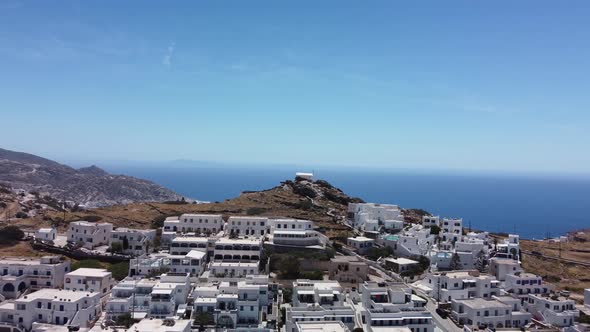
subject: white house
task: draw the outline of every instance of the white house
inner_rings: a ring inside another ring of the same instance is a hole
[[[451,242],[458,241],[462,237],[463,221],[462,219],[452,219],[444,218],[441,222],[441,231],[439,235],[443,242]]]
[[[0,305],[0,322],[31,330],[33,322],[82,327],[87,327],[100,316],[101,312],[100,294],[89,292],[52,289],[41,289],[15,300],[2,302]]]
[[[412,290],[404,284],[399,283],[380,283],[367,281],[361,287],[362,301],[363,307],[361,314],[366,325],[364,331],[373,332],[404,327],[408,328],[412,331],[418,331],[433,332],[435,326],[431,315],[426,309],[427,300],[412,294]]]
[[[249,276],[240,280],[232,279],[199,284],[194,290],[191,297],[193,299],[195,315],[205,312],[210,313],[218,328],[236,329],[251,327],[256,331],[260,324],[266,320],[269,313],[269,308],[273,302],[273,295],[270,291],[268,282],[268,278],[259,278],[256,276]]]
[[[146,254],[152,245],[152,243],[156,236],[156,230],[154,229],[145,230],[141,229],[133,229],[120,227],[112,231],[109,240],[109,244],[111,248],[114,243],[120,243],[124,254],[137,256]]]
[[[365,232],[379,232],[381,227],[392,229],[399,229],[400,223],[403,226],[404,217],[399,206],[390,204],[362,203],[349,203],[348,208],[348,218],[351,226]]]
[[[347,245],[351,247],[357,252],[360,254],[366,254],[370,249],[374,247],[375,241],[374,239],[369,238],[361,236],[357,236],[359,237],[349,237],[347,240]]]
[[[440,217],[438,216],[423,216],[422,218],[422,222],[423,226],[428,227],[435,226],[440,227],[441,223],[440,222]]]
[[[535,319],[557,327],[564,327],[573,326],[576,317],[579,317],[579,310],[575,308],[576,303],[574,300],[568,299],[561,296],[555,295],[550,296],[538,294],[528,294],[527,298],[525,298],[524,305],[527,311],[531,313]]]
[[[54,241],[57,235],[57,230],[54,228],[39,228],[35,233],[35,238],[36,240],[45,241]]]
[[[351,330],[355,327],[355,311],[352,305],[346,301],[346,297],[340,284],[336,281],[327,280],[321,281],[301,279],[294,282],[293,285],[292,306],[286,308],[286,319],[285,332],[299,332],[297,322],[314,321],[318,322],[333,321],[340,321]]]
[[[69,224],[67,231],[67,241],[74,244],[80,244],[85,248],[92,249],[99,246],[109,244],[110,236],[113,226],[109,223],[99,223],[84,221],[74,221]]]
[[[192,233],[209,235],[213,234],[214,235],[223,230],[224,222],[221,215],[215,214],[183,214],[177,219],[170,218],[165,220],[163,231],[168,231],[180,233]]]
[[[257,261],[244,262],[218,261],[213,261],[209,263],[208,269],[211,276],[222,277],[228,277],[253,275],[258,274],[259,270],[259,262]]]
[[[434,299],[443,303],[449,303],[453,300],[469,299],[476,298],[490,299],[494,296],[500,295],[500,287],[501,283],[492,276],[480,274],[478,271],[453,271],[449,272],[432,273],[419,283],[421,288],[430,296]]]
[[[149,310],[149,316],[155,318],[164,318],[172,316],[178,316],[176,310],[179,309],[179,306],[187,303],[187,299],[192,288],[191,285],[189,273],[177,273],[169,272],[160,276],[160,281],[152,288]]]
[[[214,261],[237,262],[255,262],[259,261],[262,253],[262,240],[259,238],[237,239],[221,238],[215,243],[214,252]]]
[[[528,294],[548,294],[553,288],[551,284],[544,283],[541,277],[531,273],[517,272],[513,274],[507,274],[504,283],[504,288],[505,292],[518,297],[522,298],[527,297]]]
[[[232,216],[228,218],[227,227],[227,233],[231,236],[243,237],[243,236],[260,238],[270,233],[270,224],[269,226],[268,218],[264,217],[238,216]]]
[[[515,302],[505,303],[497,298],[491,299],[474,298],[472,299],[452,300],[452,315],[456,321],[469,327],[497,329],[504,328],[520,328],[525,326],[530,320],[530,314],[514,309],[513,304],[518,309],[518,300]]]
[[[269,219],[268,222],[270,226],[270,234],[269,239],[271,244],[283,246],[308,247],[325,247],[328,240],[326,236],[314,230],[313,229],[313,222],[308,220],[292,219]]]
[[[191,320],[185,319],[164,320],[160,319],[144,319],[132,325],[126,331],[138,331],[161,332],[191,332],[191,327],[192,323]]]
[[[419,265],[419,262],[417,261],[405,258],[387,258],[383,261],[385,261],[386,268],[387,267],[391,269],[395,272],[398,273],[402,273],[407,272],[411,270]]]
[[[43,256],[45,257],[31,259],[19,258],[6,258],[0,259],[0,290],[3,297],[10,298],[15,298],[21,295],[26,289],[55,288],[62,287],[65,273],[69,272],[70,264],[70,260],[63,260],[58,256]]]
[[[519,261],[508,258],[503,258],[493,257],[490,261],[490,273],[496,277],[499,281],[505,281],[508,274],[515,274],[523,271]]]
[[[127,313],[133,313],[133,318],[140,319],[147,317],[149,312],[151,301],[151,294],[154,287],[158,282],[156,279],[143,279],[139,277],[127,277],[114,286],[110,296],[105,307],[106,318],[109,320],[116,320],[118,316]]]
[[[500,257],[509,258],[515,260],[520,261],[520,252],[519,239],[519,235],[509,234],[508,238],[503,240],[502,242],[497,244],[497,248],[496,257]]]
[[[134,258],[130,260],[129,271],[129,276],[145,276],[164,273],[168,271],[179,273],[189,273],[192,279],[195,280],[204,271],[207,260],[206,253],[202,251],[193,249],[185,253],[187,254],[178,254],[156,253],[145,256]]]
[[[101,297],[108,294],[116,283],[116,282],[112,277],[112,273],[105,269],[91,268],[80,268],[68,273],[64,277],[64,290],[83,291],[100,293]]]
[[[176,237],[171,241],[170,248],[170,253],[173,255],[185,255],[189,252],[193,250],[203,251],[201,252],[207,253],[210,241],[210,239],[206,237],[180,236],[182,237]]]

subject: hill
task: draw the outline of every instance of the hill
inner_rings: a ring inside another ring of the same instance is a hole
[[[38,192],[43,196],[47,195],[56,199],[70,201],[90,207],[95,207],[138,202],[179,200],[181,196],[172,191],[152,182],[130,176],[110,174],[96,166],[92,166],[79,169],[73,168],[45,158],[26,153],[0,149],[0,183],[15,189],[21,189],[31,192]]]
[[[297,218],[314,220],[319,227],[323,227],[330,232],[349,229],[340,223],[346,215],[348,202],[363,202],[358,198],[350,197],[337,188],[324,181],[310,181],[298,178],[294,181],[285,181],[270,189],[254,192],[243,192],[237,197],[220,202],[196,204],[181,201],[164,203],[151,203],[145,202],[96,208],[85,211],[65,213],[67,220],[63,220],[64,212],[53,212],[46,215],[18,221],[20,226],[34,228],[44,225],[56,225],[63,228],[69,221],[78,220],[86,220],[110,222],[119,227],[151,228],[154,223],[161,222],[165,216],[179,215],[183,213],[208,213],[221,214],[225,216],[234,215],[248,215]]]

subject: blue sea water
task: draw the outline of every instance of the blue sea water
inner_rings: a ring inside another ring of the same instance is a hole
[[[472,174],[467,175],[402,171],[339,170],[316,170],[317,177],[328,181],[349,195],[359,197],[368,202],[399,204],[402,208],[422,208],[436,215],[463,218],[466,226],[470,224],[472,228],[494,232],[515,232],[525,238],[539,238],[562,235],[567,232],[583,228],[590,228],[590,182],[589,178]],[[266,168],[246,167],[160,167],[127,166],[104,167],[110,172],[130,175],[151,180],[190,198],[211,201],[220,201],[237,196],[241,191],[266,189],[275,186],[281,181],[293,178],[296,169],[287,167]]]

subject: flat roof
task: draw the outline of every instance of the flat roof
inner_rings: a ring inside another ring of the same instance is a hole
[[[164,320],[158,319],[144,319],[131,326],[127,331],[142,331],[165,332],[181,332],[191,325],[191,320],[176,319],[172,320],[173,324],[169,324],[165,325]]]
[[[44,288],[37,291],[28,294],[16,300],[18,302],[29,302],[40,299],[46,299],[62,301],[76,301],[85,298],[97,295],[100,293],[95,292],[75,291],[71,290],[55,289]]]
[[[185,213],[180,216],[181,218],[184,217],[205,217],[210,218],[208,217],[215,218],[220,218],[223,216],[219,214],[197,214]]]
[[[113,274],[105,269],[93,268],[79,268],[75,270],[66,274],[68,276],[78,276],[99,277],[105,277]]]
[[[340,321],[324,321],[322,322],[297,322],[296,324],[300,332],[346,332],[350,330]]]
[[[404,258],[386,258],[385,260],[399,265],[403,265],[418,264],[419,262],[410,259]]]
[[[208,238],[206,237],[177,237],[173,239],[172,242],[208,242]]]
[[[359,237],[349,237],[348,240],[360,241],[367,242],[372,241],[376,241],[373,239],[361,236],[357,236]]]
[[[481,309],[498,307],[502,307],[511,308],[511,306],[494,299],[490,300],[488,300],[481,298],[475,298],[471,299],[454,300],[452,300],[461,303],[466,306],[472,308],[477,309]]]
[[[190,250],[186,255],[186,257],[199,259],[203,258],[206,254],[206,253],[201,251],[195,250]]]

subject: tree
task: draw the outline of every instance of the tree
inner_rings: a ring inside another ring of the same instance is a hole
[[[205,326],[209,325],[214,324],[214,318],[212,314],[213,313],[202,311],[198,312],[196,312],[194,320],[194,324],[198,326],[199,326],[199,331],[205,331]]]
[[[478,271],[483,272],[484,272],[486,265],[486,256],[484,251],[482,250],[480,250],[477,255],[476,258],[476,267]]]
[[[23,239],[25,235],[23,231],[18,227],[13,225],[9,225],[4,227],[0,229],[0,244],[11,244],[17,241],[19,241]]]
[[[236,239],[237,237],[236,233],[235,233],[234,229],[231,229],[229,236],[230,239]]]
[[[129,262],[127,261],[122,261],[124,262],[117,263],[110,266],[109,266],[107,270],[112,273],[113,278],[117,280],[121,280],[128,276],[129,272]]]
[[[125,235],[123,238],[123,245],[122,245],[124,250],[130,249],[129,248],[129,241],[127,237]]]
[[[288,279],[298,279],[300,271],[299,260],[293,257],[288,256],[280,261],[279,266],[279,273],[281,278]]]
[[[111,253],[121,253],[123,251],[123,247],[121,243],[122,242],[113,242],[111,245],[110,249]]]
[[[441,229],[440,227],[436,225],[432,225],[431,227],[430,225],[430,234],[434,235],[438,235],[440,233]]]
[[[133,317],[132,319],[131,313],[125,313],[123,314],[118,316],[115,321],[115,325],[120,326],[124,326],[127,328],[129,328],[134,322]]]
[[[460,270],[462,266],[461,263],[461,261],[459,255],[456,253],[454,253],[451,260],[450,267],[451,270]]]

